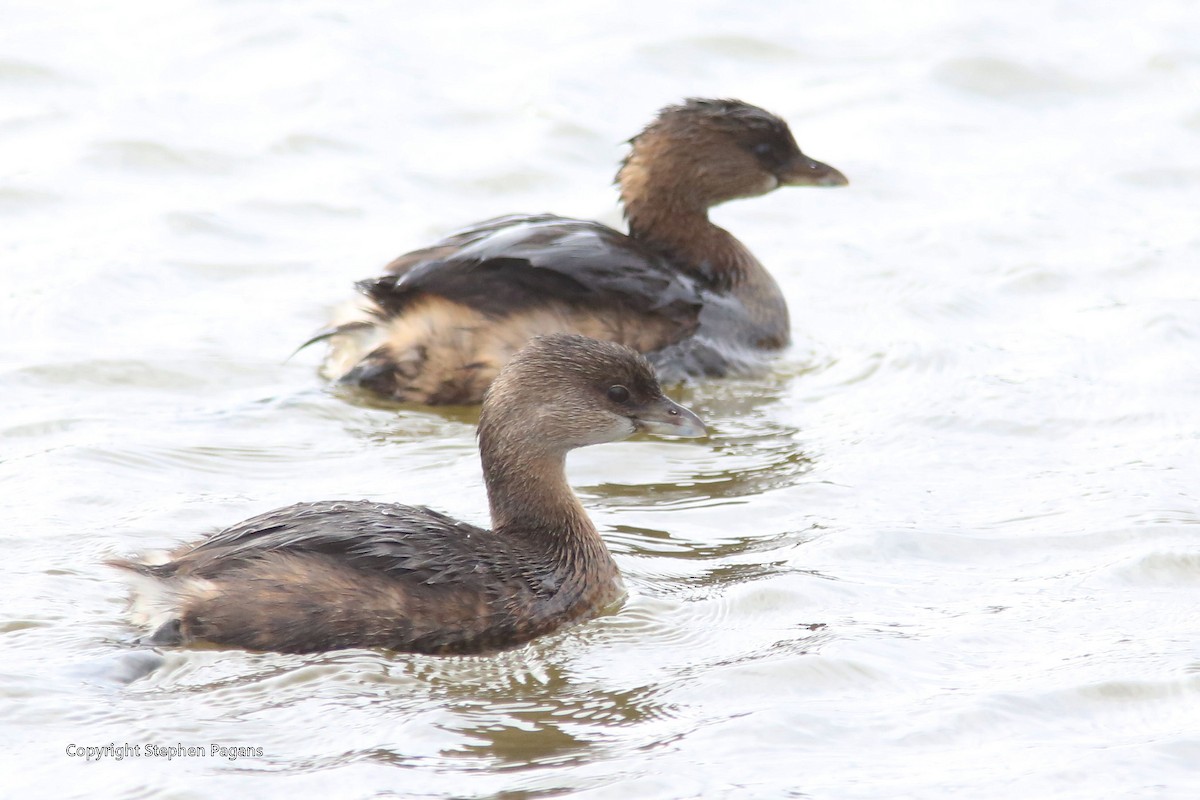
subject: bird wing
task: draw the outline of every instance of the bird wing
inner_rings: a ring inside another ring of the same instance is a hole
[[[211,536],[154,571],[174,572],[184,570],[198,577],[215,577],[220,571],[274,553],[329,555],[351,568],[397,576],[403,573],[407,579],[426,584],[454,583],[477,569],[480,562],[470,556],[481,538],[491,536],[489,531],[458,521],[428,508],[360,501],[329,501],[299,504],[264,513]]]
[[[421,295],[436,295],[498,318],[552,304],[588,309],[613,308],[628,312],[664,317],[688,333],[695,330],[702,301],[700,286],[665,260],[629,237],[601,224],[549,215],[499,217],[458,232],[430,247],[393,260],[384,276],[358,283],[360,289],[389,314],[398,314]]]

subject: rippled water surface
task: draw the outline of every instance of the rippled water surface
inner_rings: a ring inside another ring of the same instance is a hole
[[[720,3],[498,4],[13,2],[0,9],[0,581],[0,794],[17,797],[441,797],[1194,798],[1200,791],[1200,14],[1189,0],[1140,2]],[[470,412],[380,408],[328,390],[316,377],[317,349],[287,358],[352,286],[394,256],[468,222],[511,211],[551,211],[620,223],[610,179],[627,139],[662,105],[690,95],[742,97],[787,117],[804,149],[850,176],[847,190],[784,190],[714,212],[770,266],[790,298],[796,344],[762,380],[703,384],[676,393],[711,423],[708,441],[636,440],[575,453],[570,476],[624,571],[632,594],[620,611],[496,657],[442,659],[364,651],[297,657],[203,648],[156,653],[129,647],[122,582],[103,559],[161,548],[294,500],[363,497],[425,503],[481,524],[487,520]],[[86,762],[68,746],[142,745],[142,757]],[[147,745],[203,748],[204,756],[147,756]],[[211,746],[262,748],[234,761]]]

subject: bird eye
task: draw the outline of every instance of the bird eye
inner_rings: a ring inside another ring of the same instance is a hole
[[[771,144],[767,142],[761,142],[754,146],[754,151],[756,155],[763,156],[768,155],[772,150]]]
[[[624,385],[612,385],[607,391],[607,396],[610,401],[621,404],[628,402],[630,398],[629,390]]]

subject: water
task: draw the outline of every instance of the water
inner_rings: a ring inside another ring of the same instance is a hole
[[[254,797],[1194,797],[1200,794],[1200,271],[1200,16],[1188,1],[1090,2],[643,4],[396,7],[369,3],[67,3],[8,2],[0,15],[0,480],[5,601],[0,616],[0,777],[7,796]],[[639,440],[578,452],[569,474],[624,571],[632,595],[621,611],[494,658],[440,659],[360,651],[296,657],[199,648],[155,654],[125,647],[124,587],[103,559],[160,548],[295,500],[358,497],[423,502],[481,524],[487,519],[469,412],[395,411],[347,401],[316,380],[317,350],[286,359],[360,279],[397,254],[471,221],[518,210],[620,220],[610,182],[621,146],[661,105],[689,95],[738,96],[789,118],[803,148],[849,175],[846,190],[785,190],[715,212],[773,270],[791,301],[797,344],[767,377],[682,390],[714,431],[707,442]],[[141,744],[142,756],[86,762],[66,748]],[[148,756],[146,744],[203,748],[206,756]],[[233,761],[211,745],[253,748]]]

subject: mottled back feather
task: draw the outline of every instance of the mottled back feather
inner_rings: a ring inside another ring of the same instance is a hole
[[[344,567],[395,577],[403,576],[409,581],[426,584],[451,583],[463,580],[468,574],[480,571],[476,560],[462,557],[473,553],[492,532],[456,520],[428,508],[363,501],[328,501],[297,504],[262,514],[215,534],[189,550],[184,558],[170,564],[149,567],[157,577],[167,577],[185,570],[189,577],[214,578],[232,566],[279,553],[335,556]]]
[[[669,263],[621,233],[597,223],[546,215],[501,217],[453,234],[431,247],[392,262],[386,275],[358,283],[360,289],[390,315],[398,315],[421,295],[434,295],[466,305],[497,318],[552,304],[589,309],[608,308],[666,318],[679,328],[679,339],[694,332],[703,300],[701,286]]]

